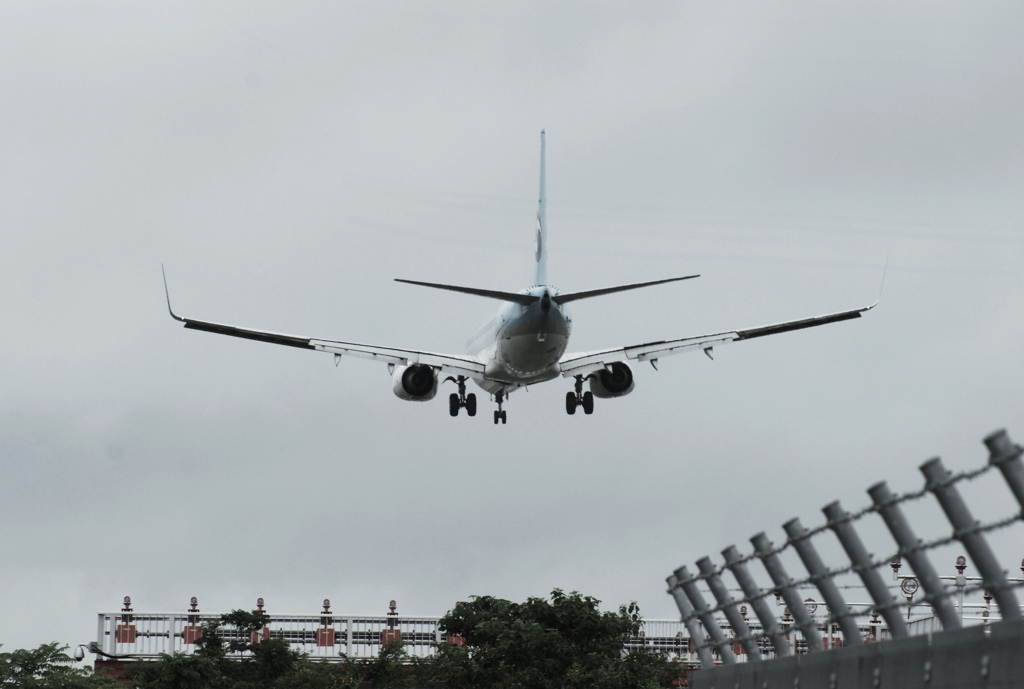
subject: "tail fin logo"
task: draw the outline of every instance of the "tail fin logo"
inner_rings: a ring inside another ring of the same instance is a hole
[[[540,263],[543,253],[543,234],[540,216],[538,213],[537,218],[536,241],[535,256],[536,262]]]

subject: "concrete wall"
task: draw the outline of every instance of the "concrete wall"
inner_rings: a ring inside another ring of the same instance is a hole
[[[1008,621],[928,635],[757,662],[715,667],[691,672],[690,685],[694,689],[1007,689],[1024,687],[1024,622]]]

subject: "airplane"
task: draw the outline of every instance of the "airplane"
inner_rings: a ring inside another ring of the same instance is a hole
[[[565,394],[565,411],[572,416],[580,407],[586,415],[593,414],[595,398],[617,398],[631,393],[635,388],[633,370],[627,362],[648,362],[656,369],[660,358],[698,349],[713,359],[713,348],[734,341],[740,341],[853,319],[878,305],[878,301],[860,308],[757,327],[581,352],[566,353],[573,322],[566,306],[573,301],[699,277],[691,275],[575,292],[562,293],[547,281],[547,240],[545,174],[545,132],[541,131],[540,190],[534,239],[534,276],[532,285],[517,292],[509,292],[401,279],[397,282],[485,297],[503,302],[496,315],[484,324],[469,338],[466,354],[449,354],[297,336],[181,317],[172,310],[165,270],[164,283],[169,314],[186,328],[333,354],[336,366],[344,355],[385,363],[392,376],[392,392],[402,400],[422,402],[435,398],[442,383],[454,382],[459,390],[449,395],[449,414],[455,418],[463,408],[470,417],[477,415],[476,395],[465,391],[470,379],[497,403],[493,423],[507,424],[507,413],[502,406],[513,391],[560,377],[574,380],[574,389]]]

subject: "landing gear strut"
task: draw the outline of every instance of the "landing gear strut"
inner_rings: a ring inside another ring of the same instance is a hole
[[[459,393],[452,393],[449,397],[449,410],[452,417],[457,416],[460,408],[465,408],[469,416],[475,416],[477,407],[476,402],[476,395],[473,393],[466,394],[466,376],[460,376],[457,378],[448,377],[445,382],[450,381],[455,382],[459,388]]]
[[[498,408],[494,413],[494,423],[498,425],[499,421],[504,425],[507,421],[507,417],[506,412],[501,408],[505,397],[505,392],[503,388],[495,394],[495,401],[497,402]]]
[[[593,414],[594,404],[594,400],[593,393],[589,391],[585,393],[582,392],[584,377],[583,375],[575,375],[575,392],[566,392],[566,412],[570,415],[575,414],[577,406],[582,406],[584,413],[588,415]]]

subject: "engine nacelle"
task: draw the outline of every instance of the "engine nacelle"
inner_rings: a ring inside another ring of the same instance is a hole
[[[590,389],[595,397],[604,398],[611,398],[623,396],[633,391],[634,383],[632,371],[625,363],[616,362],[607,367],[602,369],[598,372],[589,376]]]
[[[393,391],[395,395],[404,400],[411,401],[427,401],[435,397],[438,389],[437,372],[430,366],[423,364],[397,366],[393,371]]]

